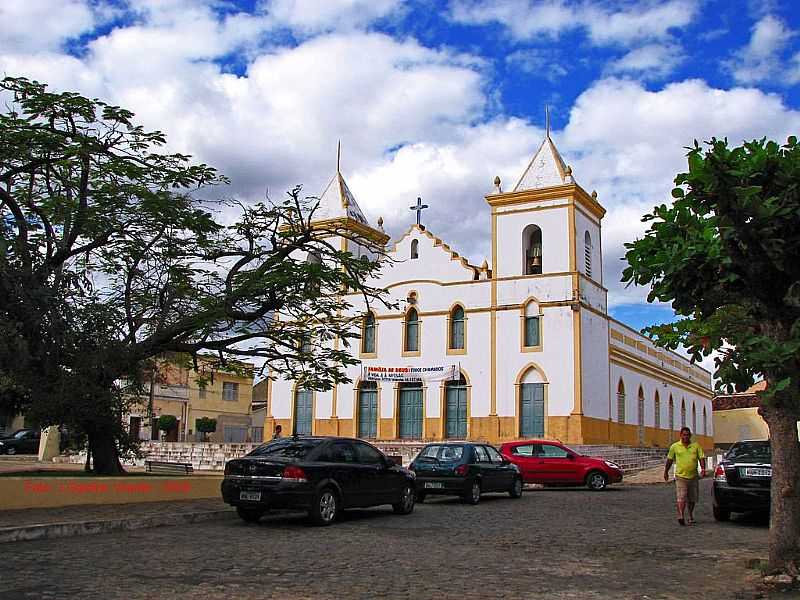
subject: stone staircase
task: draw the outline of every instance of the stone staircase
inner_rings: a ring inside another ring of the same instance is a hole
[[[141,449],[144,457],[124,463],[144,467],[145,461],[149,460],[191,464],[195,470],[223,471],[226,461],[243,456],[260,444],[254,443],[228,444],[204,442],[142,442]],[[628,474],[663,465],[666,458],[667,449],[602,445],[576,445],[571,447],[582,454],[605,459],[616,463]],[[424,446],[428,442],[395,440],[374,442],[376,446],[387,455],[400,458],[403,465],[408,465]],[[59,462],[85,463],[85,454],[78,454],[67,457],[59,457]]]

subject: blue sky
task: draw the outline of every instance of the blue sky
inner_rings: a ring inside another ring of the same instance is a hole
[[[670,308],[646,306],[645,291],[619,285],[625,243],[644,231],[639,218],[655,204],[669,200],[672,178],[684,167],[684,147],[694,140],[726,136],[732,141],[765,136],[780,140],[800,129],[800,9],[791,1],[682,0],[609,2],[602,0],[499,0],[494,2],[414,0],[137,0],[4,0],[0,5],[0,69],[130,107],[145,126],[165,130],[173,150],[190,153],[232,177],[228,194],[255,201],[302,183],[309,194],[319,193],[335,169],[337,141],[342,140],[342,172],[369,220],[383,216],[389,233],[397,235],[413,221],[408,206],[420,195],[430,207],[423,220],[432,231],[477,265],[489,254],[489,214],[484,199],[496,174],[513,185],[543,136],[544,105],[551,105],[553,137],[582,187],[595,191],[608,212],[603,224],[604,278],[612,314],[636,328],[670,318]]]

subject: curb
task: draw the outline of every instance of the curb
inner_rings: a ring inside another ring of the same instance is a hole
[[[17,527],[10,527],[0,528],[0,543],[49,539],[98,534],[119,531],[130,531],[161,526],[169,526],[190,524],[214,520],[221,520],[235,517],[235,512],[226,509],[191,513],[173,513],[145,516],[132,518],[60,523],[40,524]]]

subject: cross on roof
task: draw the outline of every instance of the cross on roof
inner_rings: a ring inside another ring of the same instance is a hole
[[[416,205],[410,207],[410,210],[416,211],[416,216],[417,222],[416,220],[418,226],[421,226],[421,211],[424,209],[429,208],[429,206],[425,204],[422,204],[421,197],[418,197]]]

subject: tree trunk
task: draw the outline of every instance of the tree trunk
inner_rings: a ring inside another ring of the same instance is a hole
[[[791,561],[796,561],[800,555],[798,544],[800,540],[800,491],[797,486],[800,482],[800,446],[798,442],[797,415],[779,406],[762,406],[761,412],[770,429],[772,460],[771,505],[770,525],[768,542],[769,548],[769,567],[771,571],[784,570]]]
[[[119,460],[119,456],[116,444],[113,436],[111,432],[104,429],[100,429],[89,433],[89,446],[91,449],[95,474],[104,475],[119,475],[125,472]]]

